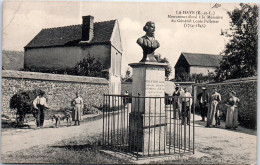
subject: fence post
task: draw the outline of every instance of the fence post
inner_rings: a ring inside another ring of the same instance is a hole
[[[195,104],[193,104],[193,154],[195,154]],[[195,96],[193,96],[193,100],[195,100]]]
[[[104,116],[105,118],[104,111],[105,113],[104,109],[105,105],[104,107],[105,103],[105,93],[103,96],[103,109],[102,107],[103,111],[103,128],[102,141],[102,145],[104,149],[105,144],[104,146],[105,141],[104,136],[105,138],[104,134],[104,130],[105,124],[104,120],[105,122],[104,118],[105,120]]]

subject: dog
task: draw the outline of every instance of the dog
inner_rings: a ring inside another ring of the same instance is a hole
[[[65,111],[62,113],[63,112],[56,114],[52,114],[51,116],[52,122],[55,118],[55,126],[58,127],[60,126],[60,121],[62,120],[63,122],[66,118],[67,124],[67,126],[71,126],[72,118],[71,120],[72,116],[71,113],[69,111]]]

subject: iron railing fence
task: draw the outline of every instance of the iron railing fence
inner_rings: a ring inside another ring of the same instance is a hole
[[[107,149],[113,150],[118,152],[122,152],[128,155],[138,158],[146,156],[152,156],[172,154],[194,153],[195,145],[195,130],[194,119],[195,107],[192,103],[195,99],[191,97],[140,97],[121,95],[104,95],[103,122],[103,147]]]

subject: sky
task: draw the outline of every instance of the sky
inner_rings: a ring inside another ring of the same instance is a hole
[[[213,54],[220,54],[228,40],[225,36],[220,35],[221,31],[230,28],[229,24],[230,20],[227,11],[231,11],[239,5],[235,3],[219,3],[216,8],[214,3],[187,3],[165,2],[89,2],[85,1],[81,2],[74,1],[70,2],[48,2],[40,1],[36,2],[32,1],[5,1],[3,4],[3,31],[2,50],[14,50],[23,51],[24,46],[30,42],[43,28],[49,28],[80,24],[82,23],[82,16],[89,15],[94,16],[94,22],[104,21],[117,19],[119,23],[121,38],[123,46],[122,73],[124,75],[129,63],[139,62],[142,57],[142,49],[137,45],[136,40],[145,34],[143,27],[147,21],[151,21],[155,22],[155,38],[159,41],[161,46],[155,52],[167,58],[173,69],[182,51],[183,52]],[[178,22],[172,22],[168,16],[171,15],[177,16],[176,12],[182,12],[181,16],[189,16],[182,13],[186,11],[214,12],[215,16],[223,17],[223,19],[218,19],[219,23],[208,23],[205,28],[185,28],[184,23]],[[174,69],[170,78],[174,77]]]

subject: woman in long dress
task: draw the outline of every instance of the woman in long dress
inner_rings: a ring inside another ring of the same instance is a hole
[[[207,122],[206,127],[210,127],[212,125],[213,127],[217,126],[216,118],[217,108],[218,103],[221,101],[221,96],[217,91],[217,89],[214,89],[214,93],[211,95],[210,100],[210,108],[207,115]]]
[[[78,91],[76,94],[76,97],[73,102],[74,104],[74,118],[75,124],[73,125],[80,125],[80,123],[82,116],[83,100],[79,95]]]
[[[237,105],[239,101],[239,100],[235,95],[237,94],[233,91],[228,95],[230,95],[227,101],[227,105],[226,103],[227,109],[226,120],[225,127],[228,129],[232,128],[235,129],[238,127],[238,112]]]

